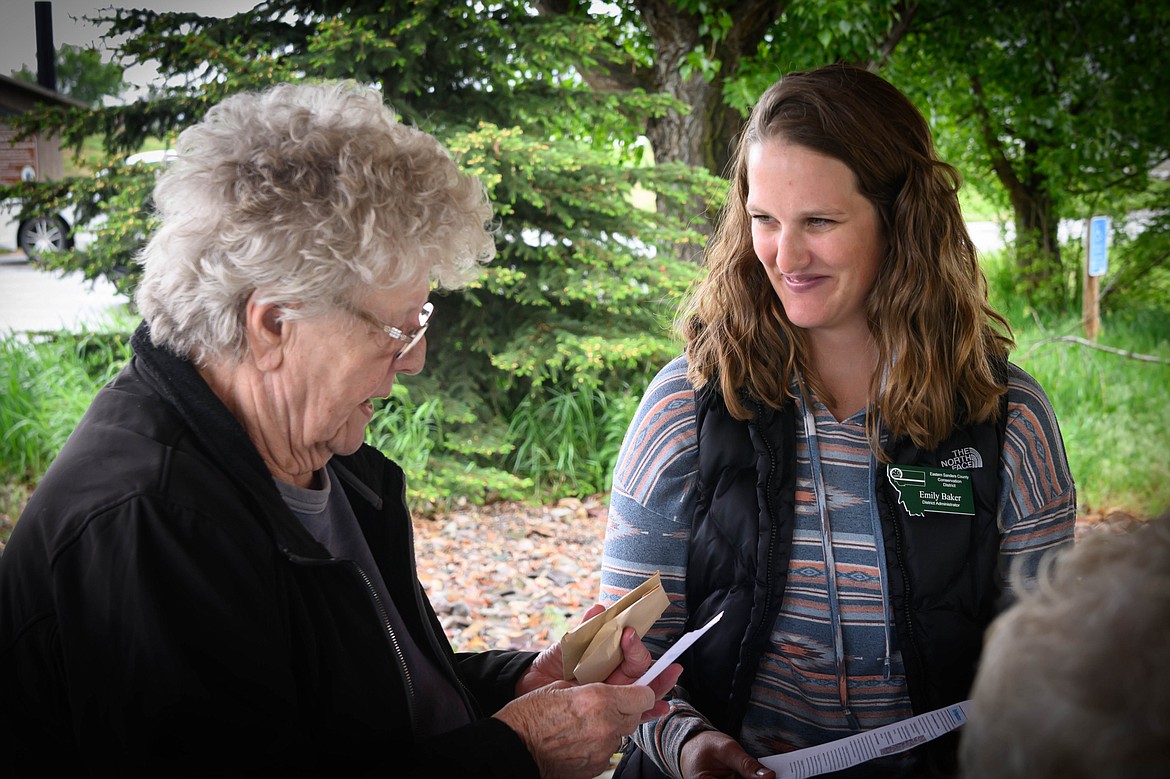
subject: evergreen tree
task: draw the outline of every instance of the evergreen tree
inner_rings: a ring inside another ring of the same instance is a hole
[[[436,326],[429,331],[429,368],[398,391],[381,419],[404,424],[425,416],[424,435],[411,437],[375,424],[371,437],[416,468],[411,483],[418,497],[434,500],[450,495],[521,497],[535,486],[579,493],[602,491],[632,402],[654,370],[677,352],[667,328],[676,304],[699,270],[671,259],[671,248],[703,239],[690,225],[661,218],[653,209],[635,206],[635,187],[677,203],[699,196],[714,210],[723,182],[683,164],[640,165],[638,135],[648,118],[674,105],[668,98],[636,92],[610,95],[593,91],[576,76],[571,61],[621,63],[628,55],[608,40],[605,20],[540,17],[512,0],[488,4],[426,0],[404,3],[270,0],[234,17],[219,19],[187,14],[114,9],[104,20],[128,62],[156,60],[161,76],[187,78],[129,106],[41,113],[29,124],[57,127],[71,146],[97,133],[114,159],[138,148],[147,137],[169,138],[229,93],[282,81],[343,77],[375,85],[404,120],[439,137],[465,169],[482,176],[498,212],[498,255],[481,280],[463,292],[437,296]],[[129,258],[151,230],[147,196],[151,172],[113,164],[93,180],[65,182],[41,196],[70,196],[97,205],[107,217],[90,254],[55,258],[52,263],[112,277],[124,290],[132,289],[136,275]],[[555,406],[585,426],[568,424],[550,410]]]

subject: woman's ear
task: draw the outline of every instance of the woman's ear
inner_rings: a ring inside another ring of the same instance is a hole
[[[279,367],[283,359],[283,350],[286,345],[288,328],[281,318],[282,308],[274,303],[261,303],[257,301],[257,293],[253,292],[246,303],[245,316],[246,336],[251,357],[257,368],[261,370],[271,370]]]

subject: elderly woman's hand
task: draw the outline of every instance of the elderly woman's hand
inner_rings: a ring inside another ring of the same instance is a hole
[[[623,654],[621,665],[604,681],[608,684],[623,685],[634,683],[652,664],[654,660],[633,629],[627,627],[622,634],[620,643]],[[560,641],[542,651],[516,686],[516,696],[520,696],[546,686],[563,680],[563,659],[561,646]],[[672,664],[650,685],[661,698],[672,689],[682,669],[678,664]],[[594,604],[581,619],[582,624],[605,610],[601,604]],[[653,716],[658,716],[666,710],[663,706],[661,711]]]
[[[561,642],[558,641],[541,652],[524,675],[518,680],[515,693],[517,697],[554,683],[563,680],[563,658]],[[586,612],[580,623],[583,623],[605,610],[601,604],[594,604]],[[623,634],[623,652],[625,648]]]
[[[622,737],[631,733],[648,712],[656,708],[656,693],[646,685],[613,685],[601,683],[582,685],[561,681],[527,694],[511,702],[493,716],[504,722],[521,737],[538,766],[542,779],[592,779],[606,770],[613,755],[620,749]]]

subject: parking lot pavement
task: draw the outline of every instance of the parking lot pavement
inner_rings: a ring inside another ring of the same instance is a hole
[[[117,292],[111,283],[103,279],[90,283],[78,272],[65,275],[39,269],[30,264],[22,252],[0,254],[0,335],[16,332],[60,329],[77,330],[108,325],[117,311],[124,311],[129,299]]]

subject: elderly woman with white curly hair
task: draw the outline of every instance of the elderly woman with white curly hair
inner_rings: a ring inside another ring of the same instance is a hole
[[[1091,529],[1075,544],[1047,562],[1034,586],[1019,588],[1019,599],[992,623],[972,692],[970,720],[962,731],[961,754],[964,779],[1163,779],[1170,776],[1170,575],[1170,510],[1156,518],[1114,528],[1107,526]]]
[[[595,776],[639,721],[663,714],[677,665],[650,687],[629,684],[649,666],[651,657],[631,630],[622,639],[623,663],[604,684],[561,683],[561,650],[453,654],[417,580],[402,469],[363,442],[375,399],[388,395],[397,374],[416,374],[424,365],[432,283],[456,288],[493,255],[489,205],[481,183],[461,171],[433,137],[398,122],[377,92],[351,84],[289,85],[229,97],[183,133],[154,193],[161,225],[140,257],[145,272],[136,299],[145,320],[133,337],[134,358],[96,399],[32,496],[0,561],[0,667],[7,676],[0,700],[0,739],[6,776],[106,769],[125,775],[304,773],[582,778]]]

